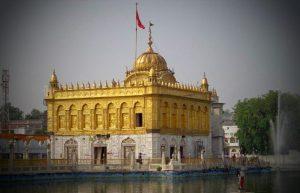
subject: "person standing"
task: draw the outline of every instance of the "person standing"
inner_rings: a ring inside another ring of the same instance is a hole
[[[242,166],[238,174],[239,184],[239,189],[242,190],[244,189],[245,179],[245,170],[244,166]]]

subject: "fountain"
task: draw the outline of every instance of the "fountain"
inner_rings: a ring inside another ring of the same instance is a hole
[[[274,153],[272,157],[274,159],[269,160],[272,165],[276,167],[274,168],[281,169],[291,169],[295,166],[298,167],[300,160],[299,154],[298,151],[292,151],[288,148],[288,144],[286,143],[292,143],[292,140],[293,139],[287,139],[286,134],[292,130],[290,130],[292,125],[289,125],[288,115],[287,111],[289,111],[289,109],[284,109],[282,105],[284,105],[284,101],[282,101],[282,96],[279,90],[278,92],[277,107],[277,108],[276,125],[271,119],[270,121],[271,133],[271,137],[273,148],[273,153]],[[287,141],[287,140],[291,140],[291,141]]]

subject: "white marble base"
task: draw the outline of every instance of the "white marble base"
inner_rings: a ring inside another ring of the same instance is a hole
[[[183,154],[184,158],[190,157],[192,158],[197,156],[196,149],[196,141],[201,141],[205,149],[204,157],[211,157],[211,136],[184,136],[168,135],[164,135],[153,133],[148,134],[138,135],[112,135],[108,138],[102,137],[82,135],[83,136],[59,136],[55,135],[51,136],[51,159],[62,159],[66,158],[65,150],[64,146],[67,141],[73,138],[77,144],[77,149],[78,159],[93,159],[93,148],[96,146],[103,146],[107,147],[107,159],[120,159],[124,158],[124,145],[133,145],[135,148],[135,158],[137,159],[140,153],[142,153],[142,159],[153,158],[161,158],[161,146],[165,146],[165,156],[170,158],[170,147],[183,147]],[[122,144],[123,140],[132,142],[132,144]]]

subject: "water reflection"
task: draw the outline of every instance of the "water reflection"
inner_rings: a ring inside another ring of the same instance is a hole
[[[191,193],[195,192],[202,193],[218,193],[222,192],[226,193],[237,192],[238,188],[237,178],[234,176],[210,176],[206,177],[195,177],[175,178],[171,179],[167,178],[116,178],[102,178],[62,181],[22,182],[11,184],[0,184],[0,192],[15,193],[24,193],[28,192],[45,193],[53,193],[51,192],[60,193],[174,193]],[[300,172],[287,172],[283,173],[253,174],[247,176],[246,186],[247,191],[256,192],[264,192],[268,193],[272,192],[276,193],[285,192],[293,192],[296,188],[297,182],[300,182]]]

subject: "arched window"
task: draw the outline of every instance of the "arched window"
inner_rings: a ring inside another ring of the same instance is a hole
[[[190,109],[189,118],[189,128],[192,129],[194,128],[195,118],[195,114],[193,113],[195,113],[193,104]]]
[[[235,143],[236,141],[234,137],[231,137],[230,139],[230,143]]]
[[[203,120],[204,124],[204,129],[207,130],[208,130],[208,125],[209,127],[208,123],[209,125],[208,120],[209,122],[208,113],[208,109],[206,105],[204,108],[204,117],[203,118],[204,122]]]
[[[70,108],[70,128],[73,129],[77,129],[77,111],[74,105],[73,104]]]
[[[122,103],[121,108],[121,128],[124,129],[129,128],[129,109],[127,103]]]
[[[135,122],[135,127],[143,127],[143,110],[141,104],[138,102],[136,102],[134,106]]]
[[[57,119],[58,117],[57,127],[58,129],[62,129],[65,128],[65,111],[63,107],[64,106],[59,106],[57,112]]]
[[[201,110],[200,106],[198,106],[196,114],[196,128],[200,130],[201,130]]]
[[[111,102],[108,106],[108,128],[116,128],[116,110],[113,104]]]
[[[95,107],[95,127],[96,129],[103,128],[103,109],[101,105],[99,104],[98,103]]]
[[[87,105],[84,105],[82,108],[82,128],[87,129],[91,128],[90,127],[90,113]]]
[[[173,104],[171,119],[171,125],[172,123],[171,128],[176,128],[174,129],[178,128],[178,126],[177,121],[178,123],[177,119],[178,113],[178,108],[176,103]]]
[[[186,106],[184,103],[182,107],[181,120],[181,128],[185,129],[186,127],[186,119],[187,115],[186,117],[187,110]]]
[[[162,106],[162,127],[165,128],[169,128],[169,106],[167,102],[164,102]]]

